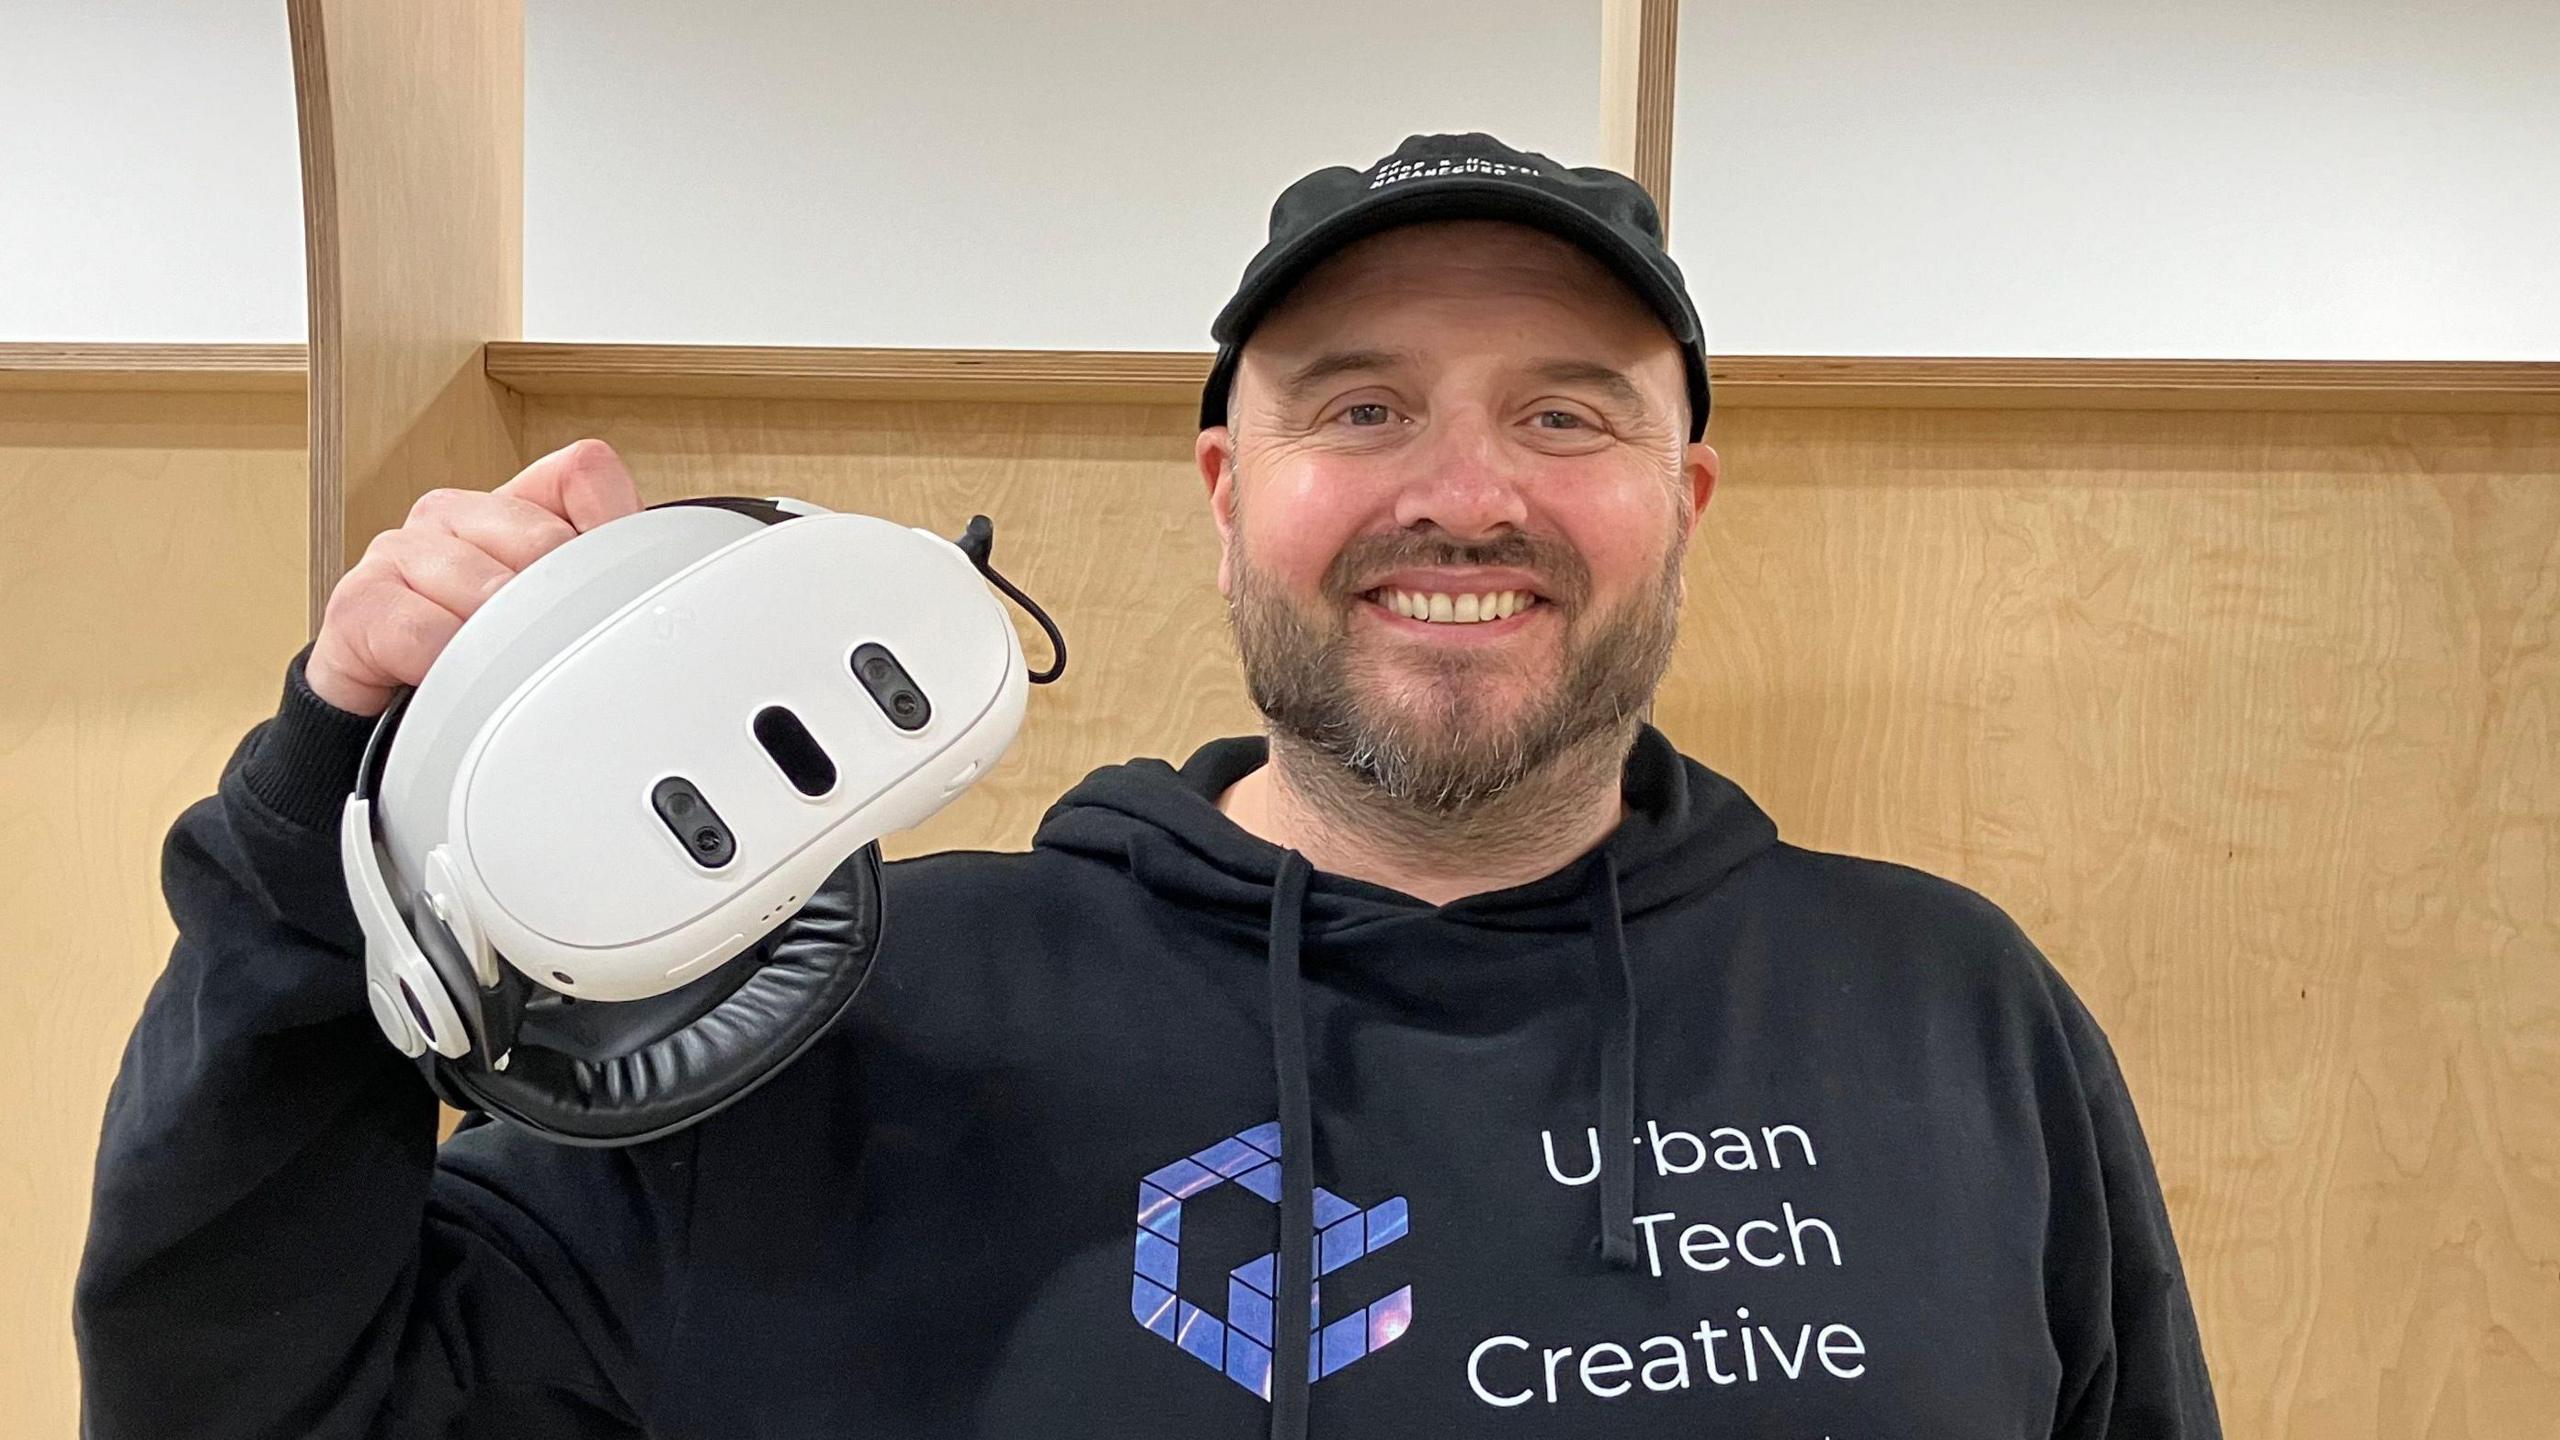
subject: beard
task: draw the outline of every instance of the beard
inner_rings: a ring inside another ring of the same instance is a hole
[[[1253,564],[1237,527],[1230,619],[1252,699],[1277,736],[1325,758],[1364,788],[1406,810],[1441,817],[1466,815],[1520,788],[1559,761],[1614,738],[1622,745],[1666,674],[1677,638],[1686,532],[1678,528],[1656,580],[1603,615],[1588,615],[1589,570],[1568,544],[1515,532],[1477,544],[1419,532],[1366,537],[1347,547],[1327,569],[1313,614],[1305,611]],[[1562,662],[1542,690],[1535,679],[1543,656],[1498,653],[1516,646],[1434,652],[1428,644],[1354,639],[1349,622],[1368,579],[1405,566],[1515,567],[1541,576],[1563,623]],[[1523,695],[1504,714],[1494,713],[1503,694]]]

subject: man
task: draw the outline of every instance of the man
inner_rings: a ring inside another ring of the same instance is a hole
[[[628,473],[592,442],[543,459],[493,495],[440,494],[351,574],[269,720],[171,835],[164,881],[181,940],[138,1028],[109,1109],[77,1319],[93,1435],[1347,1435],[2212,1436],[2219,1430],[2176,1249],[2132,1103],[2100,1029],[2026,938],[1986,899],[1911,869],[1788,846],[1754,802],[1639,719],[1671,655],[1685,548],[1717,478],[1696,315],[1637,187],[1472,136],[1417,137],[1367,171],[1325,170],[1291,187],[1218,335],[1196,454],[1224,546],[1219,578],[1266,735],[1096,771],[1048,812],[1027,855],[939,855],[889,867],[890,939],[860,1000],[824,1042],[747,1100],[673,1137],[614,1152],[558,1147],[490,1123],[436,1148],[429,1092],[368,1019],[333,832],[370,720],[489,592],[553,543],[637,507]]]

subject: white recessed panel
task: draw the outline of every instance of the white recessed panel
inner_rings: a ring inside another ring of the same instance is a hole
[[[305,338],[305,303],[297,131],[284,0],[0,0],[0,341],[278,342]]]
[[[1692,1],[1682,10],[1672,240],[1722,353],[2560,360],[2560,0],[2419,4],[2398,0],[1866,0]]]
[[[1262,239],[1271,201],[1291,179],[1326,164],[1368,165],[1413,132],[1480,129],[1568,164],[1597,163],[1599,7],[1595,0],[1187,0],[925,4],[873,1],[527,0],[525,327],[533,339],[1018,348],[1207,349],[1207,325]]]

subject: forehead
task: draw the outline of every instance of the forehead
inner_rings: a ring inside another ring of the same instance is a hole
[[[1247,351],[1296,350],[1326,345],[1346,335],[1438,320],[1474,328],[1531,325],[1548,337],[1562,329],[1615,349],[1672,345],[1670,335],[1648,306],[1602,262],[1577,245],[1532,227],[1500,221],[1466,220],[1412,223],[1363,238],[1329,257],[1292,288],[1254,330]]]

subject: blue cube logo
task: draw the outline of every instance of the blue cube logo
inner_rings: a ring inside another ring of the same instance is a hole
[[[1269,1397],[1277,1282],[1275,1253],[1266,1253],[1229,1272],[1224,1312],[1208,1310],[1179,1295],[1179,1259],[1184,1201],[1229,1181],[1276,1206],[1280,1191],[1280,1128],[1276,1121],[1250,1129],[1162,1167],[1140,1180],[1131,1312],[1140,1324],[1267,1401]],[[1327,1324],[1322,1317],[1321,1277],[1403,1238],[1408,1228],[1408,1202],[1399,1195],[1364,1210],[1318,1186],[1314,1192],[1316,1284],[1310,1288],[1309,1376],[1319,1380],[1392,1343],[1411,1327],[1413,1299],[1410,1284]]]

